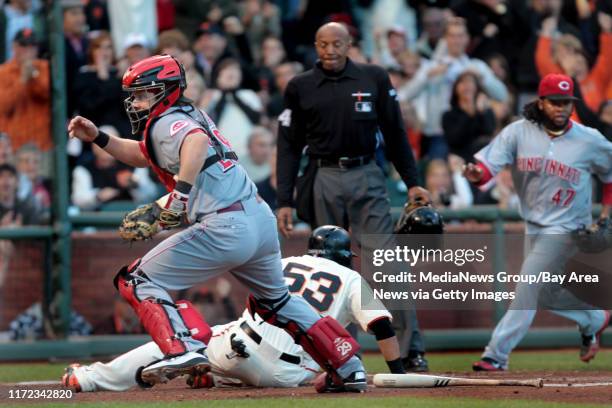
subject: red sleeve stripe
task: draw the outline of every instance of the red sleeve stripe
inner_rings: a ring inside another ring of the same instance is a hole
[[[607,205],[612,205],[612,183],[607,183],[603,185],[603,193],[602,204]]]
[[[205,133],[203,134],[207,135],[207,133],[204,129],[200,128],[196,128],[194,129],[193,129],[186,134],[185,137],[191,135],[191,134],[200,133]]]
[[[478,162],[476,166],[483,170],[483,175],[481,179],[477,184],[476,182],[477,187],[485,184],[493,178],[493,176],[491,172],[485,164],[481,162]]]

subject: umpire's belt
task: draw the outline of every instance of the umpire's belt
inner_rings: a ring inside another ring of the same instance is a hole
[[[364,155],[366,156],[348,157],[342,157],[338,159],[331,159],[321,158],[315,159],[318,167],[328,167],[335,168],[348,169],[365,165],[369,163],[373,159],[373,155]]]
[[[263,338],[257,333],[244,321],[240,325],[240,327],[252,340],[258,344],[260,344]],[[299,365],[301,361],[300,357],[293,355],[288,354],[283,352],[280,356],[279,359],[292,364]]]

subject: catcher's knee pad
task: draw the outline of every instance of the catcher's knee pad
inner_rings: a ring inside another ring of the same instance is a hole
[[[113,283],[115,287],[120,294],[132,307],[136,311],[138,311],[138,306],[141,301],[137,296],[135,292],[135,288],[138,283],[138,280],[143,278],[133,276],[132,273],[136,271],[140,263],[141,259],[139,258],[132,263],[121,268],[114,278]]]
[[[208,344],[212,335],[212,329],[206,322],[204,318],[194,306],[192,303],[186,300],[180,300],[175,303],[175,305],[186,327],[189,329],[191,337],[206,344]]]

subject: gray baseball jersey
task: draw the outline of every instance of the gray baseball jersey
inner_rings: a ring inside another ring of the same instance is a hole
[[[216,154],[215,142],[218,142],[217,148],[224,152],[231,151],[230,143],[220,133],[211,119],[205,113],[190,106],[184,107],[179,106],[168,109],[155,123],[149,134],[152,139],[155,157],[159,166],[173,174],[177,175],[179,171],[180,151],[182,144],[187,135],[198,129],[205,130],[210,139],[207,157]],[[190,219],[195,220],[200,214],[207,214],[229,206],[237,201],[247,200],[254,197],[257,192],[255,185],[248,177],[246,172],[238,162],[233,160],[221,160],[199,174],[190,195],[188,213]],[[204,122],[210,131],[202,127]]]
[[[561,227],[565,231],[571,231],[582,225],[590,225],[592,221],[591,212],[591,197],[592,191],[591,174],[596,174],[605,183],[612,183],[612,144],[603,137],[597,130],[572,122],[569,130],[561,136],[551,138],[542,128],[523,118],[507,126],[495,138],[491,143],[475,154],[475,158],[484,164],[494,176],[506,165],[511,165],[514,184],[520,200],[520,213],[526,221],[544,227]]]

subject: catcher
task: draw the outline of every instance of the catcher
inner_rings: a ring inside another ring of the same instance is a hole
[[[127,215],[120,229],[120,235],[129,240],[148,239],[161,229],[169,229],[184,224],[188,227],[164,240],[144,256],[119,271],[114,280],[115,287],[134,309],[144,327],[166,357],[142,369],[142,379],[150,384],[165,382],[179,375],[204,373],[211,369],[206,352],[208,327],[186,302],[174,302],[167,291],[185,289],[224,272],[230,272],[251,289],[250,308],[271,323],[282,327],[327,371],[339,391],[361,392],[367,388],[365,368],[356,356],[360,346],[337,321],[330,317],[322,318],[310,308],[304,299],[291,296],[284,282],[275,216],[268,205],[259,198],[255,186],[239,163],[227,140],[223,137],[207,114],[194,107],[183,95],[186,85],[184,68],[176,59],[167,55],[157,55],[143,60],[128,68],[123,78],[123,89],[129,94],[124,104],[135,134],[143,130],[142,142],[108,136],[90,121],[77,115],[68,125],[69,135],[86,142],[93,142],[124,163],[138,167],[151,166],[170,193],[161,200]]]
[[[283,259],[286,282],[292,294],[303,297],[315,311],[335,318],[342,324],[356,323],[375,336],[382,354],[391,373],[404,373],[397,340],[392,326],[390,314],[379,301],[372,298],[367,308],[362,308],[362,295],[372,292],[357,272],[351,269],[352,254],[350,237],[344,229],[334,226],[322,226],[313,231],[310,238],[307,255]],[[243,385],[263,387],[294,387],[313,380],[319,371],[319,367],[283,330],[262,321],[260,317],[245,311],[240,319],[225,325],[212,327],[208,353],[211,362],[213,375],[201,375],[189,378],[188,383],[193,389],[210,386]],[[98,362],[88,366],[70,365],[62,379],[62,384],[79,392],[108,391],[126,391],[138,383],[146,387],[139,377],[139,367],[147,365],[163,356],[158,346],[152,341],[120,356],[106,364]],[[317,383],[321,391],[331,391],[321,377]]]

